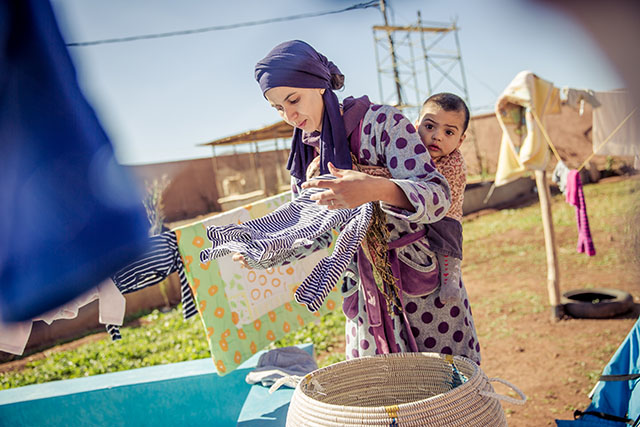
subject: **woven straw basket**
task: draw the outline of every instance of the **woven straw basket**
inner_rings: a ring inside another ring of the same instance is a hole
[[[359,358],[334,364],[307,374],[297,385],[290,404],[286,423],[287,427],[312,426],[466,426],[507,426],[500,399],[522,405],[527,399],[519,389],[504,380],[488,378],[476,363],[467,358],[433,353],[402,353]],[[519,394],[521,399],[516,399],[495,393],[491,381],[501,382],[511,387]]]

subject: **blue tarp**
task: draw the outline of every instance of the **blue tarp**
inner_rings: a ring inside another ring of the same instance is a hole
[[[591,404],[584,412],[598,412],[634,420],[640,417],[640,387],[635,387],[640,382],[640,378],[618,379],[609,377],[607,381],[599,381],[594,391]],[[607,376],[626,376],[640,374],[640,317],[602,372],[603,379],[607,379]],[[557,427],[622,426],[627,426],[627,423],[607,421],[592,415],[584,415],[581,419],[569,421],[556,420]]]

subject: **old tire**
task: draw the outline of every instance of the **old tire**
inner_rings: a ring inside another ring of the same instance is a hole
[[[615,289],[603,288],[594,288],[590,289],[583,289],[568,291],[563,294],[562,301],[565,313],[576,318],[609,318],[629,311],[633,305],[633,297],[627,292]]]

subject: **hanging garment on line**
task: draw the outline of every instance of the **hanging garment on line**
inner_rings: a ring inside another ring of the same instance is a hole
[[[204,333],[218,374],[223,375],[230,373],[258,351],[329,312],[340,310],[340,291],[336,288],[332,289],[319,311],[311,313],[306,306],[296,303],[294,297],[295,290],[314,268],[320,259],[329,255],[337,236],[335,232],[327,232],[307,250],[304,257],[281,266],[260,270],[245,268],[241,263],[233,261],[231,255],[204,263],[200,262],[201,251],[211,245],[206,233],[209,225],[225,226],[229,224],[238,224],[262,217],[291,201],[291,193],[282,193],[277,195],[188,224],[175,229],[179,249],[198,310]]]
[[[207,235],[213,246],[202,251],[199,258],[202,263],[236,252],[244,255],[248,265],[252,268],[264,269],[281,264],[295,257],[298,248],[312,244],[314,240],[334,228],[341,227],[342,231],[337,239],[333,253],[320,261],[296,291],[295,298],[297,302],[307,305],[310,311],[317,311],[330,291],[336,284],[356,252],[360,243],[364,237],[370,222],[372,213],[372,203],[367,203],[353,209],[344,209],[330,210],[310,199],[310,195],[327,190],[322,188],[310,188],[302,191],[298,197],[264,217],[249,221],[239,225],[232,224],[220,227],[212,226],[207,229]],[[336,179],[329,175],[322,175],[317,179]]]
[[[561,98],[566,102],[566,104],[574,108],[579,108],[580,115],[583,116],[584,106],[584,102],[588,103],[594,108],[599,107],[600,103],[596,97],[595,92],[589,89],[578,89],[570,88],[565,86],[561,89],[560,94]]]
[[[625,156],[640,156],[640,111],[636,111],[605,145],[600,146],[609,136],[636,107],[628,91],[611,91],[609,92],[596,92],[596,96],[602,106],[593,109],[593,151],[598,150],[597,154],[602,155]]]
[[[557,184],[561,192],[566,195],[567,180],[570,169],[560,160],[556,165],[552,174],[552,181]]]
[[[567,177],[566,196],[566,202],[576,207],[576,215],[578,230],[578,238],[577,251],[581,253],[587,253],[590,257],[596,254],[595,248],[591,236],[587,213],[586,203],[584,197],[582,185],[578,170],[570,170]]]
[[[122,325],[125,313],[126,301],[111,279],[107,279],[95,288],[66,304],[29,321],[6,324],[0,323],[0,350],[22,356],[32,330],[33,321],[41,320],[51,325],[53,321],[61,319],[72,319],[77,317],[80,308],[97,299],[99,303],[99,323],[107,325]]]
[[[0,317],[6,321],[27,321],[68,302],[92,288],[143,251],[146,240],[146,218],[133,177],[116,162],[112,147],[93,110],[81,92],[74,68],[61,36],[49,1],[23,0],[0,3],[0,110],[0,184],[0,236]]]
[[[167,231],[149,238],[149,249],[143,254],[128,265],[116,272],[112,278],[120,292],[124,294],[138,291],[161,282],[171,274],[177,272],[180,280],[181,288],[181,298],[184,320],[193,317],[197,312],[192,293],[185,275],[183,263],[178,250],[176,235],[174,231]],[[110,333],[113,340],[119,339],[119,330],[111,324],[107,329]]]
[[[560,112],[560,105],[559,90],[551,83],[540,78],[528,71],[522,71],[517,75],[500,96],[496,104],[496,114],[498,122],[503,132],[495,178],[495,187],[504,185],[518,178],[525,172],[531,170],[543,170],[546,166],[549,158],[547,145],[542,131],[535,119],[532,112],[543,121],[544,114],[554,114]]]

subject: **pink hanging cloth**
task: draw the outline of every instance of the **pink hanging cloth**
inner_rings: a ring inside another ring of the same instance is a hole
[[[591,236],[587,214],[587,210],[583,192],[582,184],[578,170],[570,170],[567,176],[566,193],[566,202],[576,207],[576,215],[578,230],[578,237],[577,252],[586,253],[590,256],[594,256],[596,252]]]

